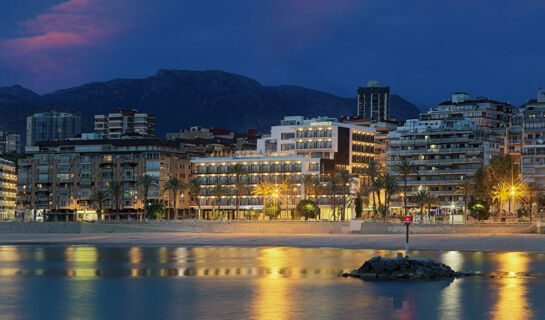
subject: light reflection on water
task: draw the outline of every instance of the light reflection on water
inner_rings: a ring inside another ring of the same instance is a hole
[[[340,273],[355,269],[366,259],[378,255],[394,257],[397,251],[372,250],[310,249],[277,247],[267,248],[215,247],[109,247],[75,246],[70,247],[0,246],[0,319],[68,318],[83,319],[142,319],[146,318],[167,319],[183,314],[186,319],[230,318],[275,319],[319,319],[360,318],[364,314],[366,319],[489,319],[533,319],[544,313],[540,298],[545,292],[545,255],[525,252],[499,252],[415,251],[411,254],[439,260],[458,270],[483,271],[487,277],[437,281],[367,282],[339,277]],[[118,308],[121,303],[129,304],[132,308]]]

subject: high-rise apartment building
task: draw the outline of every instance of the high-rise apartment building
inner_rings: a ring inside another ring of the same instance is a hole
[[[0,154],[5,153],[13,153],[13,152],[17,153],[21,152],[21,138],[19,134],[16,134],[6,130],[4,130],[0,128]]]
[[[190,174],[190,163],[179,150],[176,143],[157,139],[130,139],[95,140],[76,140],[39,142],[36,146],[26,149],[26,159],[19,160],[19,203],[28,211],[40,210],[44,213],[61,220],[74,219],[74,215],[78,213],[79,219],[96,219],[96,204],[91,203],[91,197],[94,192],[108,190],[112,182],[118,182],[122,184],[123,193],[118,205],[109,197],[103,207],[105,211],[128,212],[143,212],[144,188],[137,183],[139,177],[145,174],[157,177],[159,184],[159,188],[151,188],[148,192],[148,202],[162,202],[171,213],[174,208],[172,195],[164,190],[165,183],[173,176],[187,184]],[[190,198],[185,190],[177,203],[177,208],[181,216],[188,211]],[[32,216],[31,212],[26,216]]]
[[[17,191],[17,176],[15,164],[11,161],[0,158],[0,221],[6,221],[15,220],[15,216]]]
[[[485,97],[473,97],[469,94],[464,92],[457,92],[452,95],[450,100],[441,103],[428,112],[436,115],[437,118],[442,117],[447,118],[454,114],[461,114],[472,121],[478,126],[487,132],[492,132],[503,137],[505,133],[505,128],[508,127],[512,116],[517,113],[517,108],[508,103],[492,100]]]
[[[522,178],[524,182],[535,183],[545,187],[545,90],[539,89],[537,93],[537,98],[529,100],[522,109],[523,118],[522,133],[522,144],[521,167]]]
[[[125,137],[155,137],[155,116],[147,113],[139,113],[136,109],[124,110],[120,109],[115,113],[103,114],[94,116],[94,128],[101,138],[106,139],[115,139]]]
[[[380,83],[377,81],[369,81],[366,87],[359,87],[357,93],[358,109],[357,115],[371,120],[380,121],[390,120],[390,87],[380,87]]]
[[[500,146],[503,142],[498,136],[488,134],[474,123],[460,114],[453,114],[448,117],[437,118],[435,114],[421,114],[420,119],[407,120],[405,124],[389,134],[389,149],[387,153],[387,164],[392,173],[398,176],[399,182],[404,180],[399,174],[398,165],[404,160],[408,160],[416,167],[416,171],[408,176],[408,188],[406,197],[413,198],[419,190],[426,190],[439,201],[434,207],[440,212],[453,214],[461,211],[464,205],[463,195],[456,193],[457,186],[461,184],[464,179],[471,179],[480,167],[487,165],[491,156],[500,152]],[[391,206],[402,207],[402,196]],[[417,207],[414,201],[408,201],[409,206]]]
[[[81,133],[81,117],[75,114],[55,111],[37,113],[27,117],[26,138],[26,146],[32,146],[39,141],[58,141],[73,137]]]

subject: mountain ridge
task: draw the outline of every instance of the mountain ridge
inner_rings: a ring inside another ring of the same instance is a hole
[[[188,70],[160,69],[153,75],[142,78],[117,78],[107,81],[97,81],[40,95],[19,85],[0,87],[0,127],[24,135],[26,115],[53,109],[58,111],[73,112],[82,115],[82,130],[92,131],[93,114],[113,112],[119,108],[130,108],[156,115],[157,136],[163,136],[167,132],[173,132],[192,126],[219,127],[239,131],[244,131],[249,128],[255,128],[262,132],[268,132],[271,126],[279,123],[283,116],[290,115],[339,117],[343,115],[355,114],[357,109],[356,99],[340,97],[326,92],[294,85],[265,86],[258,81],[248,77],[219,70],[192,71]],[[396,95],[391,95],[391,114],[400,120],[418,116],[418,108],[406,100]]]

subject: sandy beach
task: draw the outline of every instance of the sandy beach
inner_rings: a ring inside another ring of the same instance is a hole
[[[361,234],[307,235],[239,234],[187,233],[139,233],[105,234],[0,234],[0,245],[86,245],[109,246],[241,246],[245,247],[254,246],[279,246],[319,248],[324,247],[360,249],[386,249],[390,250],[403,249],[405,240],[404,235],[365,235]],[[545,235],[531,234],[441,235],[436,234],[430,235],[411,235],[410,244],[411,249],[418,250],[451,250],[474,251],[545,251]]]

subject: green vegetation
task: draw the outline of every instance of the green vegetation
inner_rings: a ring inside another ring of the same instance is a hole
[[[146,217],[149,219],[161,219],[165,217],[165,215],[166,211],[164,206],[162,203],[154,202],[147,206],[145,211],[146,213]]]
[[[319,209],[316,205],[314,201],[306,199],[304,199],[300,201],[299,202],[296,208],[296,213],[298,217],[303,217],[306,219],[305,220],[317,218]]]

